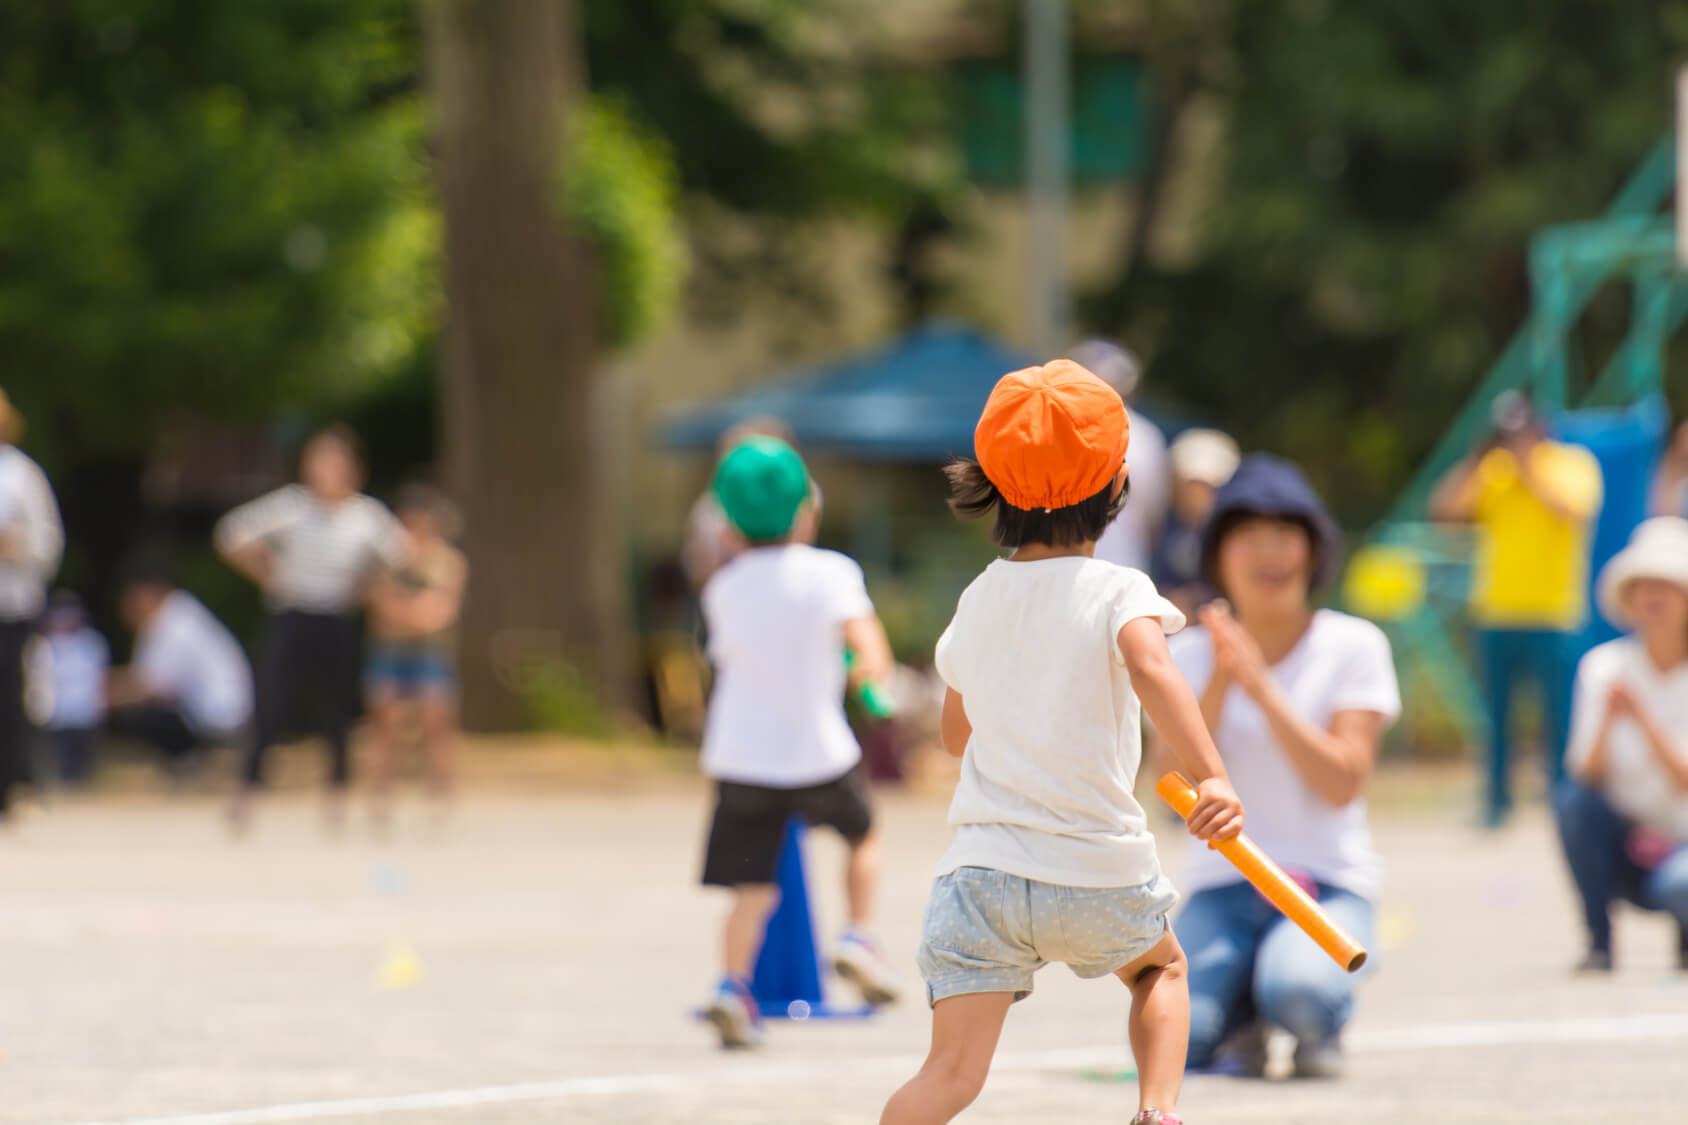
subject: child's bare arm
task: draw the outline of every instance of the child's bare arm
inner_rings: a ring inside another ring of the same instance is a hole
[[[1230,784],[1221,758],[1204,721],[1199,703],[1173,662],[1158,620],[1138,617],[1121,628],[1117,640],[1137,694],[1174,762],[1196,786],[1199,801],[1187,821],[1191,834],[1202,839],[1231,839],[1240,833],[1243,821],[1243,808]]]
[[[870,614],[844,622],[843,630],[844,642],[854,658],[851,677],[853,683],[883,684],[894,668],[894,659],[884,627],[876,615]]]
[[[971,724],[965,712],[963,696],[951,688],[947,688],[940,720],[940,735],[945,749],[952,757],[962,757],[972,732]]]

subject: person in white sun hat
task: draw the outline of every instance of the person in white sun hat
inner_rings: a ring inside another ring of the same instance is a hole
[[[1240,463],[1239,445],[1226,433],[1211,429],[1195,428],[1182,432],[1169,449],[1173,480],[1172,504],[1167,522],[1154,548],[1150,574],[1157,587],[1188,617],[1194,618],[1196,610],[1217,596],[1201,572],[1201,537],[1218,490],[1229,481]]]
[[[1597,596],[1601,612],[1628,635],[1591,650],[1582,660],[1576,676],[1566,777],[1554,796],[1565,856],[1584,909],[1590,947],[1578,970],[1588,972],[1610,971],[1613,965],[1610,905],[1619,899],[1673,916],[1678,926],[1678,967],[1688,971],[1688,519],[1659,516],[1640,525],[1628,546],[1607,564],[1598,579]]]

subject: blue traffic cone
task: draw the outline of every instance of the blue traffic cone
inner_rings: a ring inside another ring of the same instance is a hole
[[[777,871],[780,900],[768,922],[752,979],[752,991],[765,1018],[861,1018],[872,1013],[872,1007],[838,1008],[826,1004],[822,982],[822,969],[812,910],[807,889],[802,847],[805,828],[802,818],[793,817],[788,821]]]

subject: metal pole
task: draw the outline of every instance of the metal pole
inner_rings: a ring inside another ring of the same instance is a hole
[[[1676,200],[1675,209],[1678,263],[1679,268],[1688,269],[1688,65],[1678,70],[1676,85]]]
[[[1069,67],[1066,0],[1024,0],[1024,61],[1026,97],[1025,136],[1026,181],[1030,213],[1029,236],[1031,331],[1033,342],[1042,357],[1058,355],[1070,342],[1070,316],[1066,261],[1066,219],[1069,184]]]

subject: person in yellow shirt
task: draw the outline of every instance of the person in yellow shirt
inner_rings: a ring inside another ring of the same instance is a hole
[[[1576,651],[1573,641],[1587,618],[1591,535],[1603,501],[1603,482],[1598,460],[1584,448],[1548,439],[1528,399],[1514,390],[1496,398],[1492,413],[1494,431],[1489,441],[1453,469],[1438,486],[1430,502],[1433,519],[1475,523],[1479,537],[1469,608],[1477,627],[1491,723],[1486,800],[1488,822],[1499,825],[1512,807],[1509,774],[1511,701],[1519,681],[1533,678],[1542,693],[1545,716],[1545,754],[1552,782],[1562,779]]]

